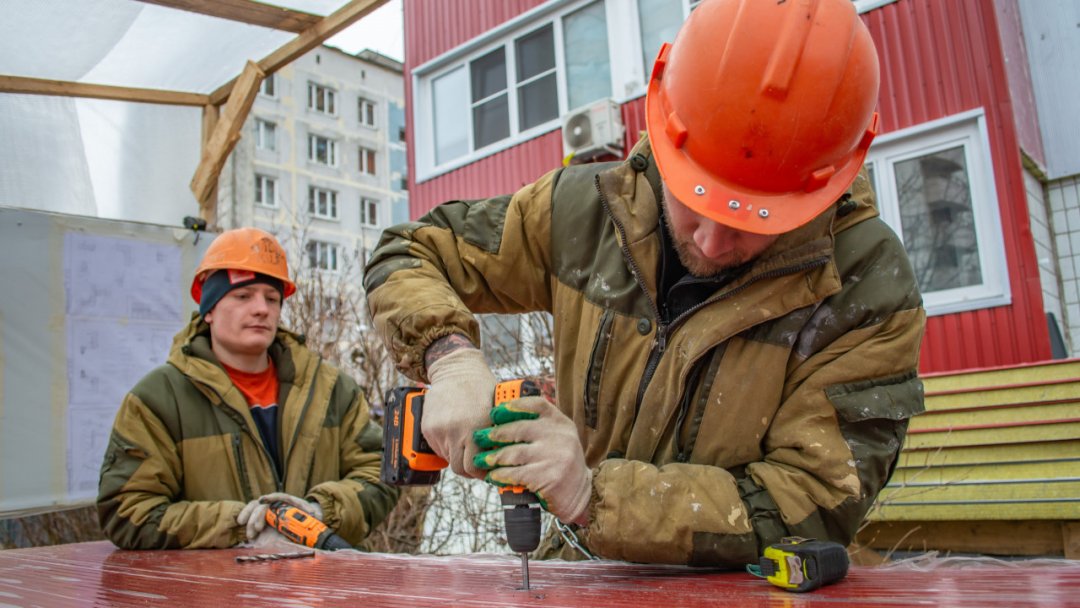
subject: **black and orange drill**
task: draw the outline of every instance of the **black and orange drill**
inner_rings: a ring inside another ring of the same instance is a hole
[[[283,536],[292,542],[312,548],[327,550],[353,549],[353,546],[318,519],[306,511],[284,502],[276,501],[271,504],[266,514],[266,518],[268,525],[275,529]]]
[[[421,433],[425,389],[417,387],[397,387],[387,393],[384,416],[384,451],[381,473],[381,481],[393,485],[433,485],[439,481],[442,469],[448,466],[447,462],[435,454]],[[539,546],[541,527],[540,501],[536,494],[521,486],[499,487],[500,500],[503,507],[505,529],[508,544],[513,551],[520,554],[522,559],[523,589],[529,590],[528,553]],[[541,396],[540,387],[534,381],[518,379],[497,383],[493,401],[495,405],[526,396]]]

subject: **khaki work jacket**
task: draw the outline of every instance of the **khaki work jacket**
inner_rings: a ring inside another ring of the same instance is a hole
[[[645,138],[625,162],[574,166],[554,171],[510,196],[443,204],[418,221],[388,229],[368,265],[365,281],[374,323],[403,373],[424,380],[423,353],[432,340],[458,332],[480,343],[474,312],[548,311],[553,315],[557,406],[576,423],[587,462],[594,472],[589,525],[578,532],[585,547],[601,557],[631,561],[734,566],[756,562],[763,547],[791,534],[848,543],[893,469],[911,416],[923,410],[922,386],[916,371],[925,315],[909,262],[897,237],[878,217],[864,173],[849,194],[808,225],[782,236],[741,276],[668,324],[660,322],[657,276],[660,256],[660,181]],[[570,559],[573,551],[555,541],[542,552]]]
[[[367,401],[355,382],[302,345],[302,338],[280,328],[270,350],[279,378],[279,424],[283,475],[279,477],[253,420],[246,401],[210,350],[209,327],[198,315],[175,339],[167,363],[146,375],[124,399],[116,418],[102,468],[98,502],[99,517],[104,533],[119,547],[137,549],[191,548],[226,548],[246,540],[244,527],[237,525],[236,517],[247,502],[271,492],[285,492],[321,504],[326,524],[351,543],[358,543],[393,507],[399,491],[379,483],[382,448],[382,428],[370,421]]]

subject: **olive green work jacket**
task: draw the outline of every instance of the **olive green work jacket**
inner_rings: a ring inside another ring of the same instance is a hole
[[[400,370],[418,381],[426,378],[423,355],[431,341],[454,332],[481,340],[473,312],[514,313],[545,310],[553,314],[557,406],[575,422],[587,462],[594,472],[589,522],[578,534],[589,550],[601,557],[640,562],[735,566],[756,562],[762,548],[791,534],[848,543],[893,469],[911,416],[923,410],[923,392],[916,372],[926,315],[903,245],[878,216],[864,171],[848,194],[809,224],[780,237],[744,274],[666,325],[661,322],[657,284],[661,222],[660,181],[645,138],[624,162],[573,166],[551,172],[511,196],[445,203],[417,221],[388,229],[366,268],[365,284],[374,323]],[[545,555],[571,558],[569,547],[548,547]]]
[[[246,503],[271,492],[284,492],[318,502],[324,512],[324,522],[352,544],[358,543],[389,513],[397,499],[398,491],[379,482],[382,448],[382,429],[371,420],[367,400],[354,381],[302,345],[302,337],[280,328],[269,350],[279,378],[279,426],[283,475],[279,477],[249,411],[249,406],[210,350],[209,326],[196,314],[189,325],[175,337],[167,363],[149,372],[126,396],[118,412],[102,467],[97,504],[102,531],[119,547],[133,549],[226,548],[246,540],[245,529],[235,521]]]

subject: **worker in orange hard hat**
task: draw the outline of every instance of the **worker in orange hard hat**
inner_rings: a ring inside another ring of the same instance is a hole
[[[369,310],[400,371],[428,383],[422,433],[457,473],[533,490],[558,521],[539,550],[542,556],[578,559],[590,555],[630,561],[729,566],[756,563],[763,549],[789,535],[848,542],[892,472],[911,416],[924,409],[917,365],[926,312],[902,243],[880,218],[862,165],[877,128],[878,64],[873,41],[849,0],[703,0],[655,61],[645,100],[646,134],[623,161],[559,168],[510,196],[446,203],[416,222],[388,229],[364,271]],[[502,407],[520,412],[517,420],[492,426],[489,413],[495,377],[484,358],[474,312],[551,312],[557,404],[529,396]]]
[[[297,289],[289,276],[286,253],[274,236],[253,227],[222,232],[210,245],[196,271],[190,293],[200,307],[189,325],[177,335],[166,364],[150,372],[127,394],[118,412],[102,469],[97,506],[103,531],[121,548],[224,548],[247,542],[263,546],[289,542],[266,524],[268,504],[282,501],[315,516],[352,543],[359,542],[393,508],[398,490],[378,483],[381,458],[380,431],[370,419],[367,401],[355,382],[303,346],[302,338],[279,326],[283,302]]]

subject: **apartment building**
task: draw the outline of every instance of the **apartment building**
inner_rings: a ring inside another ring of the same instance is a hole
[[[290,252],[290,263],[325,272],[355,274],[355,279],[343,277],[345,283],[359,285],[362,265],[384,227],[408,220],[407,170],[403,65],[399,62],[369,49],[353,55],[332,47],[322,45],[264,80],[237,145],[219,180],[219,224],[224,228],[253,224],[276,234]]]

